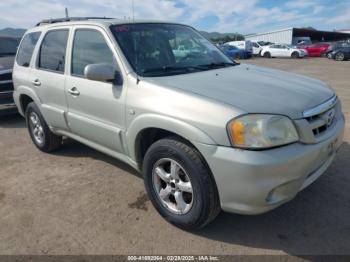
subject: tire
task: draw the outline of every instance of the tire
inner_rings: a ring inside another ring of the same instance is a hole
[[[263,56],[266,58],[271,58],[271,56],[270,52],[265,52]]]
[[[299,58],[299,53],[297,52],[293,52],[291,55],[291,57],[295,59],[298,58]]]
[[[62,144],[62,137],[56,135],[52,133],[44,119],[39,109],[35,103],[31,102],[27,107],[25,116],[28,130],[31,138],[36,147],[40,150],[47,153],[51,152],[59,148]]]
[[[327,55],[328,60],[329,59],[332,59],[332,53],[330,51]]]
[[[198,151],[184,141],[175,137],[171,137],[157,141],[148,149],[143,162],[143,173],[145,186],[149,197],[152,203],[159,213],[163,217],[169,222],[183,229],[197,229],[203,227],[212,221],[218,215],[221,210],[218,193],[215,182],[203,158]],[[173,170],[170,166],[174,166]]]
[[[335,54],[334,59],[337,61],[344,61],[345,60],[345,56],[343,52],[339,52]]]

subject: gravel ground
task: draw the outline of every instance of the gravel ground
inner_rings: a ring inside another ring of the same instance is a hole
[[[331,167],[318,181],[297,196],[294,200],[271,212],[257,216],[243,216],[223,213],[211,224],[202,230],[193,232],[183,231],[167,223],[158,215],[145,194],[142,180],[138,174],[120,161],[111,158],[76,142],[67,141],[62,149],[50,155],[39,152],[31,142],[23,120],[20,116],[0,117],[0,254],[239,254],[289,254],[295,256],[311,254],[350,254],[350,134],[349,130],[350,116],[350,62],[336,62],[321,58],[293,60],[289,59],[272,59],[256,58],[242,62],[272,67],[303,74],[326,81],[336,90],[342,102],[347,121],[344,143]]]

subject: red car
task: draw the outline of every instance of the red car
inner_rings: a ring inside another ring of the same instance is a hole
[[[328,43],[318,43],[304,47],[302,48],[308,51],[308,56],[313,57],[318,57],[323,56],[327,52],[331,45]]]

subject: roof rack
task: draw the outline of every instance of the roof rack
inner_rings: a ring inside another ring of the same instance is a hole
[[[106,20],[110,19],[114,19],[115,18],[103,17],[69,17],[67,18],[63,18],[47,19],[43,20],[36,24],[36,26],[38,26],[46,24],[51,24],[64,22],[77,21],[93,20],[98,19],[106,19]]]

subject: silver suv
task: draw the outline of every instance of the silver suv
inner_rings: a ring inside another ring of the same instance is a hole
[[[296,194],[320,177],[333,161],[336,152],[342,142],[345,122],[340,102],[335,93],[323,82],[303,76],[251,65],[243,65],[230,60],[216,47],[191,27],[179,24],[147,21],[125,22],[119,20],[81,18],[43,21],[25,34],[18,50],[13,75],[15,89],[14,98],[20,112],[26,119],[29,133],[34,143],[41,151],[50,152],[59,148],[62,143],[62,137],[69,137],[127,163],[143,174],[146,190],[154,206],[165,219],[182,228],[196,228],[204,226],[216,217],[220,210],[243,214],[259,214],[270,210],[294,198]]]

